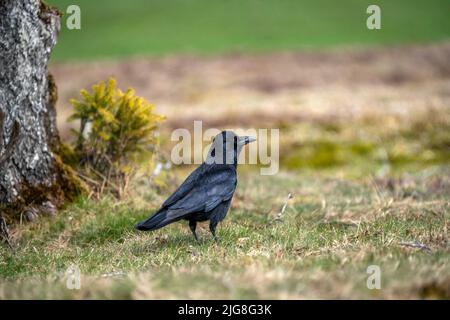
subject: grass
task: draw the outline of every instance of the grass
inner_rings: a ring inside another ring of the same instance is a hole
[[[307,121],[298,124],[287,126],[284,133],[285,140],[282,144],[282,164],[291,169],[331,169],[331,171],[344,167],[347,175],[351,173],[357,176],[364,176],[369,172],[373,174],[387,170],[394,174],[400,172],[419,170],[450,162],[450,137],[447,133],[450,128],[450,118],[447,107],[431,109],[423,112],[411,112],[409,121],[402,115],[374,115],[369,113],[351,121],[331,119],[326,120],[322,119]]]
[[[252,0],[248,1],[228,0],[196,0],[186,1],[140,0],[128,1],[48,0],[49,3],[58,7],[64,12],[69,5],[75,4],[81,7],[81,30],[68,30],[65,26],[67,15],[63,18],[61,35],[52,57],[56,60],[74,60],[100,58],[113,58],[134,55],[158,55],[176,53],[202,53],[211,54],[227,52],[257,52],[356,45],[376,45],[438,41],[446,39],[450,36],[450,23],[447,14],[450,8],[448,0],[414,1],[403,0],[393,1],[384,0],[370,1],[349,0],[337,2],[330,0]],[[374,31],[366,29],[367,7],[371,4],[378,4],[382,11],[382,29]]]
[[[346,180],[318,174],[295,174],[285,172],[267,177],[245,172],[241,174],[239,187],[230,213],[219,229],[220,245],[214,244],[205,224],[200,230],[201,241],[196,244],[186,224],[178,223],[153,233],[141,233],[134,230],[133,225],[148,215],[163,199],[165,194],[144,194],[129,201],[117,201],[105,196],[99,201],[81,199],[68,207],[56,218],[43,219],[38,223],[17,226],[13,233],[17,246],[16,252],[11,252],[4,246],[0,248],[0,298],[190,298],[406,298],[449,298],[450,262],[448,239],[450,172],[444,167],[432,175],[416,175],[404,180],[387,181],[376,179]],[[81,290],[68,290],[65,286],[65,270],[74,263],[82,270]],[[373,264],[380,265],[382,272],[382,290],[370,290],[366,288],[367,267]],[[275,218],[289,191],[295,195],[279,222]],[[400,246],[401,241],[420,242],[429,247],[429,251]]]
[[[306,118],[300,123],[293,121],[285,123],[280,132],[281,172],[272,176],[261,176],[256,169],[246,166],[240,167],[238,188],[229,214],[218,230],[220,245],[214,242],[205,223],[199,227],[200,242],[195,241],[186,223],[177,223],[157,231],[146,233],[135,231],[134,225],[155,210],[188,173],[189,168],[177,168],[163,173],[158,188],[149,186],[148,181],[134,181],[129,196],[119,201],[106,195],[96,201],[82,198],[71,204],[55,217],[44,217],[33,223],[15,224],[11,230],[16,249],[13,253],[6,245],[0,246],[0,298],[79,299],[118,298],[129,299],[173,298],[204,299],[214,298],[264,299],[329,298],[333,299],[450,298],[450,248],[449,244],[450,200],[450,171],[448,153],[448,134],[450,121],[447,105],[426,112],[412,110],[407,117],[366,113],[352,119]],[[380,290],[367,289],[367,267],[378,264],[382,273]],[[68,290],[66,271],[73,264],[81,270],[81,290]],[[276,218],[290,191],[294,195],[280,219]],[[423,244],[425,249],[409,247],[401,243]],[[385,157],[380,160],[378,155],[381,148]],[[167,140],[161,148],[167,151]]]
[[[339,298],[427,298],[450,299],[449,203],[450,199],[448,81],[446,50],[436,55],[411,49],[411,53],[385,53],[395,58],[376,60],[368,54],[309,57],[297,65],[288,59],[284,68],[276,62],[284,58],[278,55],[271,61],[252,55],[260,64],[233,65],[238,56],[221,69],[187,59],[179,73],[176,61],[158,69],[158,64],[138,65],[128,71],[128,65],[111,68],[123,77],[149,71],[131,85],[137,85],[156,74],[150,82],[164,86],[158,102],[167,110],[174,95],[184,103],[172,105],[171,119],[178,120],[184,115],[201,117],[196,108],[203,100],[189,100],[191,95],[211,97],[217,91],[216,100],[205,100],[208,114],[228,110],[234,103],[239,110],[256,105],[255,114],[264,114],[264,107],[272,103],[284,112],[267,115],[273,123],[267,127],[280,128],[281,172],[274,176],[261,176],[251,168],[241,166],[238,189],[230,212],[218,230],[221,244],[214,243],[205,224],[200,227],[200,243],[195,242],[186,224],[178,223],[152,233],[137,232],[132,226],[154,211],[188,172],[177,168],[167,173],[171,181],[161,181],[158,188],[138,186],[129,197],[119,201],[106,195],[97,201],[81,198],[54,217],[44,217],[33,223],[11,225],[16,250],[0,244],[0,299],[190,298]],[[447,1],[381,1],[383,13],[383,30],[369,32],[365,27],[367,1],[348,1],[337,4],[330,1],[285,1],[279,6],[273,1],[196,1],[137,1],[132,2],[114,1],[107,2],[78,1],[82,8],[83,28],[80,32],[63,30],[56,51],[56,59],[82,59],[176,52],[212,53],[233,50],[259,51],[354,44],[379,44],[439,40],[448,37]],[[58,78],[76,86],[97,76],[89,63],[77,78],[76,65]],[[65,271],[76,264],[82,273],[80,290],[67,290]],[[370,264],[381,267],[381,290],[369,290],[366,284]],[[294,195],[280,221],[275,218],[290,191]],[[256,116],[236,126],[261,127],[261,120]],[[319,110],[323,100],[333,105],[313,118],[308,112]],[[301,80],[289,90],[290,81],[279,81],[278,74]],[[402,242],[423,243],[429,250],[402,246]],[[354,105],[366,110],[355,115],[348,108]],[[150,86],[147,93],[150,99],[160,88]],[[339,91],[318,83],[341,84]],[[191,73],[206,81],[192,84]],[[63,7],[70,1],[49,1]],[[392,109],[401,109],[401,116],[393,115]],[[70,94],[76,94],[80,88],[72,86]],[[353,63],[371,68],[352,67]],[[226,113],[218,113],[219,118],[226,118]]]

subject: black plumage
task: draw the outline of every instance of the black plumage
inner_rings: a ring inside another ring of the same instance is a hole
[[[188,177],[170,197],[164,202],[159,210],[146,220],[139,223],[136,228],[143,231],[159,229],[171,223],[181,220],[188,220],[190,228],[196,240],[198,240],[196,229],[197,222],[210,220],[210,230],[216,240],[216,228],[219,222],[224,219],[230,207],[232,198],[236,189],[237,181],[237,160],[242,147],[256,139],[249,137],[240,137],[230,131],[225,131],[216,136],[209,152],[206,161],[190,174]]]

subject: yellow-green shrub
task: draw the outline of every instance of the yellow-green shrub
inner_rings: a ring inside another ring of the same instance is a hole
[[[70,119],[79,120],[80,124],[79,130],[74,130],[75,140],[73,147],[74,155],[78,162],[77,166],[87,178],[93,180],[94,184],[102,190],[106,187],[110,187],[120,195],[126,187],[129,179],[139,166],[150,162],[152,156],[158,143],[158,138],[155,134],[160,122],[165,118],[154,113],[154,106],[141,97],[136,96],[134,90],[130,89],[124,92],[116,88],[115,79],[110,79],[106,85],[103,81],[93,86],[91,93],[86,90],[80,90],[82,100],[71,99],[71,103],[74,108],[74,112]]]

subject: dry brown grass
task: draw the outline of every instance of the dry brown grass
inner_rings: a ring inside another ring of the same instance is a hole
[[[192,128],[192,120],[204,120],[204,126],[265,127],[280,128],[281,171],[275,176],[261,176],[247,167],[239,168],[239,183],[229,216],[220,227],[221,246],[215,245],[211,240],[206,226],[199,226],[200,243],[195,243],[185,225],[175,224],[154,233],[136,233],[132,226],[153,211],[186,175],[188,169],[170,171],[158,190],[136,182],[133,195],[120,201],[104,198],[97,201],[82,199],[54,218],[12,228],[12,237],[18,248],[15,254],[0,247],[0,299],[11,298],[178,298],[199,299],[222,298],[262,298],[283,299],[316,298],[448,299],[450,295],[449,209],[450,205],[449,139],[447,133],[450,129],[450,43],[426,46],[258,55],[232,55],[217,57],[192,57],[187,56],[102,62],[52,65],[59,87],[59,124],[64,137],[68,137],[68,99],[77,95],[78,90],[113,75],[121,87],[131,86],[157,106],[160,113],[168,116],[168,123],[162,133],[163,147],[168,150],[168,132],[175,127]],[[72,263],[79,265],[83,274],[82,290],[66,290],[63,271]],[[382,270],[382,290],[370,290],[366,287],[367,265],[378,264]],[[281,219],[276,219],[289,191],[295,195]],[[427,249],[405,246],[402,242],[423,244]]]
[[[68,102],[69,98],[77,97],[78,91],[110,76],[117,77],[119,86],[136,88],[137,93],[157,105],[158,112],[167,116],[169,128],[184,127],[191,128],[193,119],[203,120],[206,126],[277,127],[310,119],[331,119],[342,118],[350,122],[353,118],[391,115],[410,116],[417,112],[425,112],[431,108],[448,109],[450,105],[450,46],[449,42],[435,45],[386,48],[297,53],[285,53],[253,55],[228,55],[216,57],[172,56],[161,58],[135,59],[119,61],[55,64],[51,68],[59,87],[58,122],[64,138],[68,136],[66,120],[71,111]]]

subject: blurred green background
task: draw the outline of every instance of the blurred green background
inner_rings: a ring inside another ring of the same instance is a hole
[[[66,25],[67,13],[62,19],[63,26],[58,44],[53,54],[53,60],[104,58],[109,57],[125,57],[133,55],[159,55],[171,53],[205,53],[210,54],[228,52],[255,52],[341,46],[372,45],[404,43],[431,42],[448,38],[450,34],[450,1],[446,0],[347,0],[341,1],[327,0],[130,0],[49,0],[48,2],[65,12],[68,5],[75,4],[81,7],[81,30],[67,30]],[[366,28],[367,8],[371,3],[381,6],[382,18],[382,30],[370,30]]]

